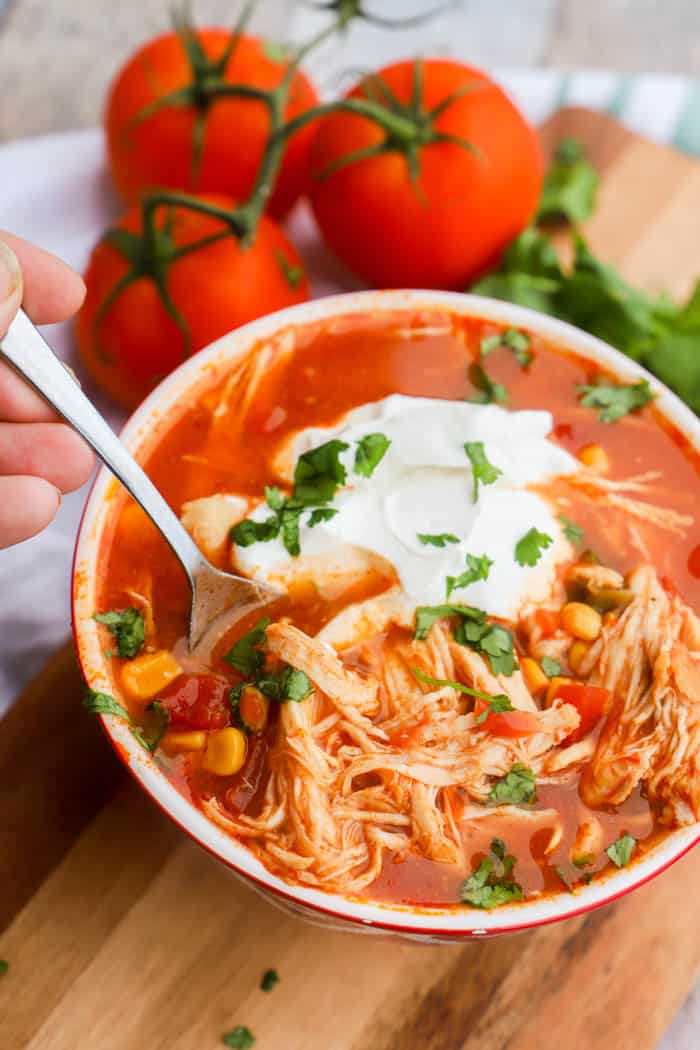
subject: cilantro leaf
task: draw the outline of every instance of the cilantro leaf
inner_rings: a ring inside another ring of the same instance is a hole
[[[465,643],[488,657],[492,672],[497,675],[512,676],[517,666],[517,660],[514,653],[513,644],[513,638],[511,632],[498,624],[490,624],[480,636],[472,641],[469,637],[469,632],[465,627]],[[460,641],[459,636],[455,634],[456,640]]]
[[[627,833],[625,833],[607,848],[605,852],[614,865],[619,868],[627,866],[630,860],[636,844],[636,839]]]
[[[346,483],[346,470],[340,460],[340,453],[348,449],[348,444],[337,439],[333,439],[301,455],[297,461],[295,469],[293,498],[296,503],[306,505],[331,502],[338,488]]]
[[[574,138],[566,138],[560,142],[555,153],[554,162],[547,173],[537,215],[537,221],[543,221],[562,218],[573,224],[580,224],[593,213],[598,183],[598,175],[596,170],[586,159],[583,147]]]
[[[261,979],[260,986],[261,990],[268,992],[272,990],[280,980],[278,972],[274,969],[267,969],[264,973]]]
[[[480,343],[480,354],[482,358],[486,356],[495,350],[502,348],[512,350],[520,367],[525,367],[532,362],[531,340],[528,334],[517,328],[512,327],[494,335],[483,338]]]
[[[574,545],[579,545],[583,542],[584,530],[564,514],[562,513],[557,516],[563,527],[563,532],[566,538]]]
[[[460,541],[458,537],[451,533],[431,534],[424,534],[418,533],[417,537],[420,543],[424,545],[428,545],[439,548],[444,548],[449,544],[458,544]]]
[[[569,893],[573,893],[573,889],[572,884],[568,876],[562,867],[558,866],[554,870],[557,875],[566,888]]]
[[[222,1035],[222,1044],[230,1050],[250,1050],[255,1045],[256,1040],[250,1029],[246,1026],[239,1025],[230,1031]]]
[[[497,403],[504,404],[508,399],[508,393],[505,385],[493,381],[482,364],[472,363],[468,370],[468,378],[477,391],[472,396],[465,399],[472,403],[482,404]]]
[[[156,751],[169,724],[169,713],[158,700],[154,700],[146,708],[144,715],[144,723],[143,727],[135,731],[135,727],[132,727],[132,731],[141,744],[152,753]]]
[[[230,541],[244,548],[259,542],[264,542],[276,538],[280,531],[280,521],[277,516],[273,516],[261,522],[250,519],[244,519],[232,527],[229,534]]]
[[[300,553],[300,518],[303,508],[299,508],[286,504],[279,513],[279,525],[283,545],[289,554],[293,557],[298,557]]]
[[[371,477],[374,471],[386,453],[391,443],[383,433],[375,433],[366,435],[357,442],[354,464],[354,472],[365,477]]]
[[[467,570],[458,577],[448,576],[446,579],[446,597],[449,599],[454,590],[466,587],[480,580],[487,580],[493,561],[485,555],[477,556],[467,553],[466,558]]]
[[[480,712],[475,719],[475,725],[481,725],[486,721],[490,714],[497,714],[506,713],[514,710],[510,699],[504,694],[498,694],[488,697],[481,696],[480,699],[486,699],[488,704],[487,708]]]
[[[110,695],[108,694],[90,689],[86,693],[83,699],[83,706],[92,713],[100,715],[110,714],[123,719],[128,722],[131,722],[130,715],[124,707]]]
[[[494,696],[481,692],[452,679],[442,679],[429,676],[418,668],[412,667],[411,672],[421,682],[438,688],[449,687],[457,691],[481,700],[490,705],[495,704],[494,710],[512,710],[509,699],[504,694],[498,694]],[[479,716],[478,722],[484,721],[489,712],[490,707],[484,712],[483,717]],[[507,707],[499,706],[505,703]]]
[[[4,976],[8,973],[9,969],[9,962],[4,959],[0,959],[0,977]]]
[[[485,614],[480,610],[470,606],[451,604],[444,604],[436,606],[420,606],[416,608],[415,631],[414,636],[416,640],[424,640],[427,636],[434,623],[443,618],[456,615],[468,619],[474,619],[479,622],[485,622]]]
[[[505,904],[522,900],[524,896],[521,886],[514,881],[512,872],[515,864],[515,857],[506,853],[505,843],[499,839],[494,839],[491,844],[492,857],[485,857],[474,871],[462,884],[460,892],[461,901],[475,908],[491,909]]]
[[[542,657],[541,666],[544,673],[548,678],[552,678],[561,674],[561,665],[560,661],[545,655]]]
[[[629,385],[617,385],[609,383],[601,383],[593,385],[583,384],[577,386],[580,403],[586,407],[600,409],[599,419],[605,423],[611,423],[634,411],[643,407],[654,398],[648,380],[644,379],[637,383]]]
[[[489,795],[489,801],[499,804],[515,804],[532,803],[536,801],[536,791],[535,776],[532,770],[520,763],[515,763],[507,774],[498,780],[492,785]]]
[[[284,507],[287,501],[287,497],[283,494],[277,486],[265,486],[264,491],[265,499],[268,505],[272,510],[279,511]]]
[[[330,520],[338,514],[338,510],[331,508],[315,508],[312,512],[308,520],[308,527],[313,528],[320,523],[326,521]]]
[[[271,621],[268,616],[258,622],[253,628],[242,636],[223,657],[224,661],[242,674],[245,678],[251,678],[261,670],[264,662],[264,654],[260,648],[266,641],[266,629]]]
[[[552,545],[553,539],[548,535],[539,531],[533,527],[516,543],[515,550],[515,559],[520,566],[535,566],[539,560],[543,551]]]
[[[99,623],[107,627],[109,631],[116,639],[117,655],[122,658],[131,659],[137,655],[143,645],[145,637],[145,628],[143,616],[138,609],[131,607],[125,609],[108,611],[104,613],[95,614],[93,618]]]
[[[312,683],[304,671],[287,665],[282,671],[277,674],[260,675],[256,680],[255,684],[259,690],[271,699],[281,702],[299,702],[305,699],[312,693],[314,688]]]
[[[463,446],[472,466],[473,482],[473,501],[476,502],[478,498],[478,488],[480,483],[486,485],[493,484],[502,473],[499,468],[490,463],[486,455],[483,441],[467,442]]]

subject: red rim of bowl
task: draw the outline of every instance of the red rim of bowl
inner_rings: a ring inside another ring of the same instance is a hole
[[[112,716],[98,716],[114,752],[158,808],[190,838],[238,876],[296,908],[363,929],[407,935],[417,939],[463,940],[524,931],[581,915],[623,897],[667,870],[700,842],[700,826],[673,831],[638,862],[593,884],[599,892],[579,906],[554,909],[555,913],[525,920],[525,913],[546,901],[576,900],[565,893],[508,907],[508,915],[523,911],[524,922],[501,923],[492,919],[499,913],[464,910],[465,924],[454,928],[427,924],[428,918],[456,915],[455,909],[394,905],[316,891],[318,896],[341,899],[349,910],[340,910],[316,901],[310,901],[263,868],[268,878],[253,873],[223,854],[173,813],[148,784],[129,758],[137,753],[117,740],[119,721]],[[244,326],[228,334],[190,358],[161,383],[128,419],[121,433],[127,435],[129,446],[140,443],[131,433],[147,413],[156,411],[164,392],[177,385],[179,378],[219,355],[222,362],[232,359],[262,338],[292,326],[302,326],[320,319],[373,310],[442,310],[527,327],[591,360],[602,362],[620,375],[648,379],[657,396],[660,409],[700,452],[700,424],[687,407],[647,371],[606,344],[572,326],[523,307],[475,296],[426,290],[350,293],[297,305]],[[92,506],[98,488],[111,478],[106,467],[101,467],[92,483],[79,524],[72,566],[71,625],[83,681],[90,683],[82,648],[79,606],[83,599],[77,584],[77,568],[83,545],[94,551],[102,532],[90,539],[84,534],[90,519],[104,502]],[[155,771],[166,789],[176,792],[196,820],[195,814],[216,827],[199,809],[183,797],[149,757],[139,753],[137,763]],[[366,918],[352,912],[361,908],[380,909],[383,915]],[[171,400],[178,403],[193,382],[185,383]],[[232,340],[242,346],[231,354],[224,349]],[[667,844],[682,835],[683,843],[674,849]],[[662,850],[670,854],[654,864],[655,855]],[[408,925],[397,920],[409,914],[415,920]],[[481,917],[483,922],[466,925],[469,918]],[[242,844],[227,836],[252,858]],[[631,877],[636,870],[643,872],[638,878]],[[577,897],[592,889],[587,886]],[[618,890],[614,885],[625,882]]]

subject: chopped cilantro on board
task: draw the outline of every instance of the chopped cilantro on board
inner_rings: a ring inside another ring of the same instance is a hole
[[[107,627],[110,633],[115,637],[118,657],[126,659],[131,659],[136,656],[143,646],[145,635],[145,628],[143,616],[138,609],[131,607],[125,609],[108,611],[103,613],[95,614],[93,618],[99,623]]]
[[[599,180],[597,172],[587,159],[582,145],[571,137],[563,139],[558,145],[554,155],[554,160],[547,174],[540,201],[537,217],[537,221],[546,221],[564,219],[575,225],[580,224],[591,215],[594,209],[597,189]]]
[[[265,971],[261,979],[260,986],[261,990],[268,992],[272,990],[279,983],[280,979],[278,972],[272,968]]]
[[[0,977],[4,976],[8,973],[10,966],[8,961],[0,958]]]
[[[222,1044],[230,1050],[250,1050],[255,1044],[256,1040],[250,1029],[246,1026],[239,1025],[230,1031],[222,1035]]]
[[[553,539],[548,535],[539,531],[533,527],[516,543],[515,550],[515,559],[519,565],[533,567],[539,561],[543,551],[552,545]]]

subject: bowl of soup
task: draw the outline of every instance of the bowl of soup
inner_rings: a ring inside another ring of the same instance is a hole
[[[641,368],[598,340],[550,317],[501,302],[449,292],[359,292],[304,304],[244,326],[187,361],[143,403],[122,435],[207,557],[218,566],[277,587],[281,598],[189,651],[186,641],[188,589],[178,563],[149,520],[104,469],[88,501],[76,548],[73,595],[74,633],[91,705],[133,776],[169,816],[232,871],[307,918],[426,939],[460,939],[517,930],[564,918],[606,903],[662,871],[697,842],[700,813],[700,564],[697,509],[700,504],[700,424],[689,410]]]

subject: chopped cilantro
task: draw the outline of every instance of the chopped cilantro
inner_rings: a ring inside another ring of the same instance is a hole
[[[4,976],[8,973],[9,969],[9,962],[6,960],[0,958],[0,977]]]
[[[504,385],[492,380],[485,368],[481,364],[475,363],[468,368],[468,378],[477,391],[470,397],[465,399],[470,402],[480,404],[498,403],[503,404],[508,400],[508,392]]]
[[[582,855],[578,856],[572,858],[572,863],[578,868],[589,866],[593,863],[594,859],[593,855],[587,854]]]
[[[547,174],[537,214],[537,221],[557,219],[564,219],[573,224],[579,224],[589,217],[594,209],[598,180],[597,170],[587,161],[582,145],[576,140],[570,137],[562,140],[557,147],[554,157],[554,161]]]
[[[354,472],[364,477],[370,477],[384,456],[391,443],[384,434],[379,433],[367,434],[357,442],[357,446],[354,463]]]
[[[143,727],[132,726],[132,732],[136,739],[148,750],[152,753],[156,751],[169,724],[169,715],[167,711],[159,701],[155,700],[147,706],[144,715],[144,723]]]
[[[346,483],[346,470],[340,460],[340,453],[348,449],[349,445],[337,439],[332,439],[322,445],[310,450],[299,457],[295,466],[293,499],[295,503],[307,506],[319,503],[326,503],[332,500],[338,488]]]
[[[143,616],[140,611],[132,607],[120,610],[113,610],[94,615],[94,619],[99,623],[107,627],[109,631],[116,639],[117,655],[122,658],[131,659],[137,655],[143,645],[145,637],[145,628]]]
[[[424,640],[435,622],[442,618],[455,616],[460,619],[453,629],[453,636],[459,644],[466,645],[488,656],[493,673],[510,676],[518,665],[514,654],[512,633],[498,624],[489,624],[486,613],[472,606],[453,604],[444,604],[437,606],[417,606],[414,637],[418,640]]]
[[[602,422],[611,423],[644,406],[654,398],[648,380],[644,379],[637,383],[629,385],[618,385],[607,383],[602,383],[591,385],[577,385],[580,403],[586,407],[600,409],[599,417]]]
[[[573,893],[573,889],[572,884],[567,874],[562,867],[558,866],[554,870],[557,875],[566,888],[569,893]]]
[[[512,804],[517,805],[525,803],[532,803],[536,801],[536,789],[535,776],[532,770],[520,763],[515,763],[506,775],[494,782],[489,793],[489,801],[499,804]]]
[[[264,972],[260,984],[261,991],[269,992],[274,988],[280,980],[278,972],[274,969],[269,969]]]
[[[520,566],[535,566],[541,557],[542,551],[550,547],[554,540],[548,535],[539,531],[533,527],[518,541],[515,547],[515,559]]]
[[[246,1026],[239,1025],[230,1031],[222,1035],[222,1044],[231,1050],[250,1050],[255,1045],[256,1040],[250,1029]]]
[[[322,522],[330,520],[338,514],[338,510],[331,508],[317,508],[312,511],[307,523],[309,528],[313,528]]]
[[[563,527],[563,532],[566,538],[572,543],[579,546],[583,541],[584,531],[581,527],[576,524],[565,514],[561,513],[558,518]]]
[[[508,698],[501,694],[494,696],[481,692],[452,679],[440,679],[429,676],[418,668],[412,667],[411,671],[418,680],[424,683],[438,688],[449,687],[455,690],[483,701],[490,705],[494,704],[501,710],[512,710],[512,707],[498,707],[505,702],[510,705]],[[490,707],[483,715],[476,721],[484,721],[489,712]]]
[[[504,694],[498,694],[488,697],[481,696],[480,699],[486,699],[488,705],[484,710],[479,713],[475,719],[475,725],[482,725],[491,714],[497,714],[506,713],[514,710],[510,699]]]
[[[275,538],[279,535],[280,523],[277,517],[271,517],[261,522],[250,519],[245,519],[239,522],[231,528],[229,535],[230,540],[239,546],[244,548],[259,542],[264,542]]]
[[[460,894],[462,902],[476,908],[489,909],[522,900],[524,896],[521,886],[514,881],[513,874],[516,859],[511,855],[507,854],[505,845],[501,839],[494,839],[491,844],[492,857],[485,857],[471,875],[462,884]]]
[[[298,702],[307,698],[313,691],[313,685],[305,672],[287,665],[282,671],[275,675],[269,674],[258,677],[255,683],[258,689],[271,699],[281,702],[293,701]]]
[[[446,597],[449,599],[454,590],[466,587],[480,580],[487,580],[493,561],[485,555],[477,556],[467,553],[466,558],[467,570],[458,577],[448,576],[446,579]]]
[[[265,499],[269,507],[276,511],[281,511],[287,502],[287,498],[280,490],[277,486],[265,486],[264,491]]]
[[[552,678],[561,674],[561,665],[559,660],[545,655],[542,657],[541,666],[544,673],[548,678]]]
[[[482,358],[497,349],[504,348],[512,351],[521,367],[525,367],[532,362],[531,340],[528,334],[516,328],[511,327],[494,335],[482,339],[480,345],[480,353]]]
[[[608,847],[605,851],[607,855],[614,865],[619,868],[627,866],[636,845],[636,839],[627,833],[625,833]]]
[[[247,678],[251,678],[261,671],[264,661],[264,654],[260,648],[266,641],[266,629],[271,621],[267,617],[262,619],[249,631],[242,636],[223,657],[227,663]]]
[[[111,714],[130,722],[130,715],[123,706],[110,695],[102,692],[96,691],[90,689],[86,693],[83,699],[83,706],[92,713],[102,715]]]
[[[460,541],[458,537],[451,533],[431,534],[424,534],[418,533],[417,537],[420,543],[424,545],[428,545],[439,548],[444,548],[449,544],[458,544]]]
[[[282,274],[289,287],[293,289],[298,288],[304,276],[304,272],[301,266],[293,264],[282,250],[276,251],[276,259]]]
[[[293,557],[298,557],[300,553],[300,520],[302,508],[294,507],[288,504],[283,507],[279,513],[280,532],[283,545],[289,554]]]
[[[495,482],[502,472],[499,468],[490,463],[486,455],[483,441],[465,442],[464,449],[472,465],[473,483],[473,502],[477,501],[479,484],[489,485]]]

